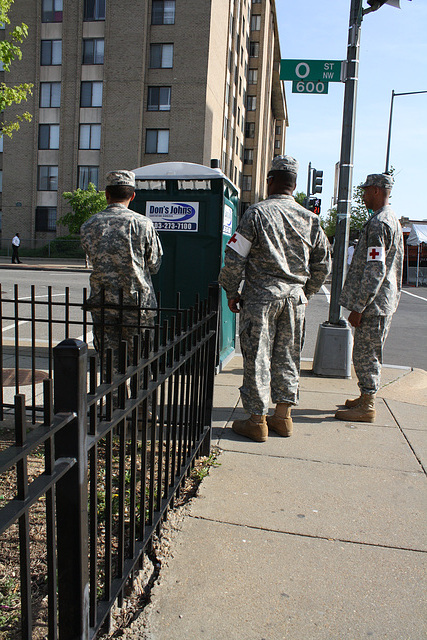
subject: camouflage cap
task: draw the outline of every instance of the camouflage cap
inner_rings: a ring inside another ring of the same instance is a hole
[[[269,171],[285,171],[296,175],[298,172],[299,165],[298,161],[294,158],[290,156],[284,155],[279,155],[274,157]]]
[[[119,186],[119,185],[135,187],[136,186],[135,179],[135,173],[131,171],[123,170],[109,172],[106,176],[106,186]]]
[[[361,185],[362,189],[370,186],[374,186],[379,187],[385,189],[391,189],[393,185],[394,181],[391,175],[384,173],[380,174],[369,174],[366,179],[365,183]]]

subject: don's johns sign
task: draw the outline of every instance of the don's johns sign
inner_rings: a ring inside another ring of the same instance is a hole
[[[151,219],[156,229],[160,231],[185,231],[194,232],[198,231],[199,202],[166,202],[152,201],[146,203],[146,216]]]

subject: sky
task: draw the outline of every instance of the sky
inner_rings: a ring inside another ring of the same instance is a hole
[[[353,182],[353,187],[363,182],[369,173],[382,173],[385,169],[387,141],[392,90],[397,93],[427,91],[427,0],[400,0],[400,10],[386,4],[378,10],[364,16],[361,29],[359,76],[357,95]],[[329,91],[327,95],[292,94],[292,82],[285,81],[285,90],[289,122],[286,134],[285,153],[296,157],[300,164],[297,190],[306,192],[308,163],[319,170],[323,170],[322,214],[327,213],[333,195],[335,166],[340,157],[344,83],[329,83]],[[427,178],[427,93],[415,95],[398,96],[394,97],[390,154],[390,163],[395,169],[395,183],[392,193],[391,204],[398,218],[405,216],[414,220],[427,220],[427,199],[425,195]],[[350,0],[276,0],[276,6],[282,59],[319,60],[346,60],[350,9]]]

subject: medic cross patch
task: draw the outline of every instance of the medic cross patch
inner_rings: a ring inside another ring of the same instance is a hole
[[[381,246],[377,247],[368,247],[367,254],[367,261],[376,261],[385,262],[385,248]]]

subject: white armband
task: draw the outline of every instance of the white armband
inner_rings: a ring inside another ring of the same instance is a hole
[[[231,248],[243,257],[247,257],[253,244],[236,231],[228,242],[226,246]]]

